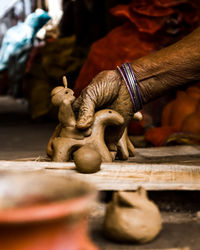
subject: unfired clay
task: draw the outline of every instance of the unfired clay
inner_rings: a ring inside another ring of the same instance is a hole
[[[84,130],[77,129],[76,124],[76,118],[71,106],[75,99],[72,89],[67,88],[67,81],[64,76],[63,81],[65,87],[57,87],[53,89],[51,93],[52,99],[52,103],[57,106],[59,106],[58,118],[60,122],[49,141],[47,148],[47,153],[53,161],[57,161],[62,162],[69,161],[75,151],[81,147],[86,145],[90,147],[95,151],[99,153],[102,161],[106,162],[110,162],[115,159],[117,152],[121,159],[127,159],[129,155],[133,156],[135,154],[134,147],[130,141],[127,134],[127,130],[125,129],[123,134],[119,141],[114,145],[109,145],[109,149],[105,142],[104,133],[107,126],[123,126],[124,122],[124,118],[117,112],[113,110],[109,109],[99,110],[95,115],[93,124],[90,129]],[[136,117],[137,120],[137,114]]]
[[[74,160],[77,170],[78,171],[82,173],[94,173],[100,170],[100,166],[102,161],[101,159],[101,155],[96,151],[90,147],[86,145],[75,151],[74,156],[73,155]]]
[[[162,227],[162,223],[160,213],[158,208],[153,202],[148,199],[147,194],[144,188],[140,188],[135,192],[122,192],[122,191],[114,193],[113,200],[109,203],[107,207],[106,212],[104,223],[104,231],[107,237],[111,239],[116,241],[145,243],[151,241],[157,236],[160,231]]]

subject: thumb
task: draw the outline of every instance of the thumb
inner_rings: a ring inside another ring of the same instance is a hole
[[[79,102],[79,112],[77,122],[77,128],[82,129],[86,129],[90,127],[93,123],[94,118],[95,106],[94,100],[91,99],[89,95],[85,95],[83,99],[82,97],[82,101],[81,105]]]

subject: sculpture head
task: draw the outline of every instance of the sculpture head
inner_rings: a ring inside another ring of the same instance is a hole
[[[55,106],[59,106],[62,102],[64,100],[68,100],[71,104],[75,99],[75,98],[73,90],[71,90],[71,89],[67,87],[67,80],[65,76],[64,75],[63,80],[64,87],[60,86],[57,87],[52,90],[51,93],[52,102]]]
[[[149,202],[146,190],[142,187],[140,187],[134,192],[129,192],[121,191],[114,193],[113,202],[119,207],[131,207],[135,208],[136,207],[140,208],[144,208],[144,204],[148,203]]]

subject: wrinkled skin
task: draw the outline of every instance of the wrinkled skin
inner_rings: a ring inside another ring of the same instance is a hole
[[[174,44],[161,50],[136,60],[131,63],[132,67],[139,84],[140,89],[143,101],[144,104],[148,103],[153,100],[165,94],[171,90],[182,86],[186,84],[191,84],[200,81],[200,26],[190,34],[186,36],[181,40]]]
[[[98,74],[87,88],[83,90],[80,96],[73,104],[73,108],[75,111],[79,110],[79,114],[77,122],[77,127],[80,129],[85,129],[89,127],[93,124],[95,110],[106,108],[112,109],[120,113],[123,117],[125,121],[124,125],[120,128],[110,129],[106,131],[107,145],[118,141],[122,134],[129,121],[133,118],[133,105],[130,98],[129,93],[126,86],[121,78],[119,74],[116,70],[111,70],[109,71],[104,71]]]
[[[139,86],[143,102],[145,104],[165,94],[172,89],[179,87],[185,84],[192,83],[200,80],[200,27],[199,27],[189,35],[175,44],[149,55],[136,60],[131,63],[134,72]],[[92,81],[82,92],[79,98],[73,103],[73,109],[77,111],[79,110],[77,126],[78,128],[83,129],[90,127],[93,122],[94,112],[96,109],[109,108],[113,109],[118,112],[124,117],[125,121],[124,127],[126,126],[133,116],[133,106],[128,92],[126,86],[118,72],[114,69],[109,71],[104,71],[98,74]],[[107,138],[112,141],[112,139],[120,136],[124,128],[121,128],[114,131],[112,129]]]

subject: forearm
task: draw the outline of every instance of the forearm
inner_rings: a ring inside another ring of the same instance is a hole
[[[149,55],[136,60],[131,63],[133,69],[140,88],[141,93],[144,104],[147,103],[164,94],[170,90],[188,83],[193,82],[200,80],[200,27],[184,38],[178,42],[170,46]]]

